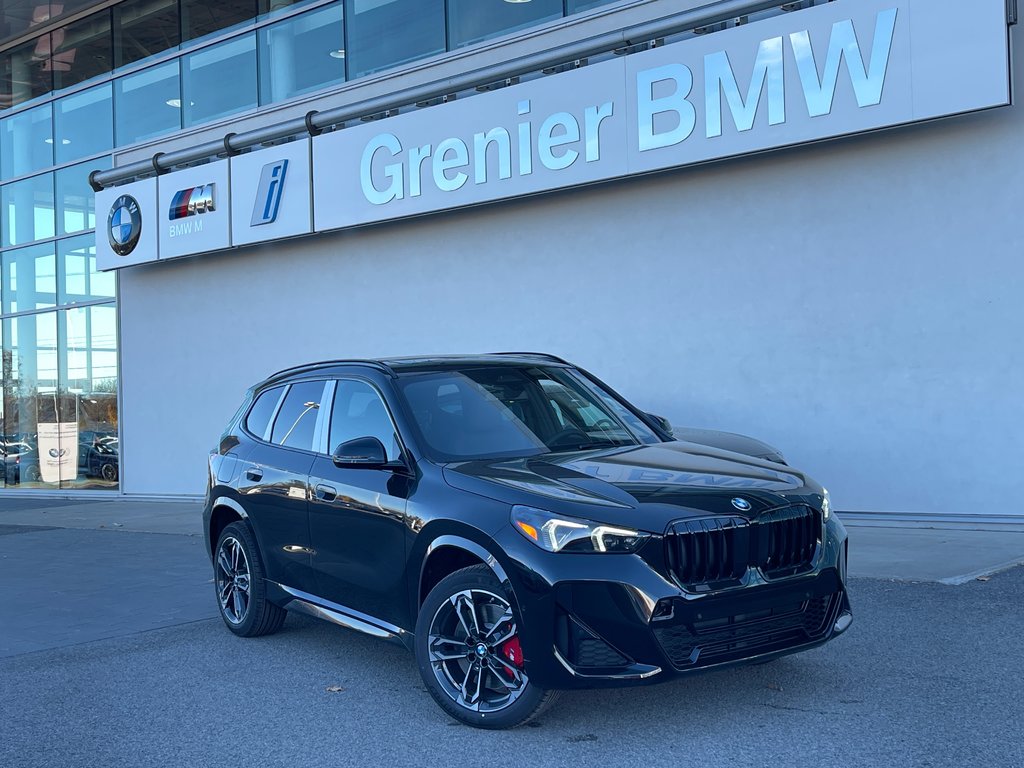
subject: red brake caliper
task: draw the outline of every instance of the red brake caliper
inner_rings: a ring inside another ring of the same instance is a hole
[[[523,654],[518,636],[514,636],[500,646],[500,652],[514,667],[521,669],[523,666]]]

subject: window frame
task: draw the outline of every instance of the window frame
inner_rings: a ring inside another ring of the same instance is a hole
[[[329,420],[325,419],[325,423],[320,425],[321,431],[317,444],[317,453],[332,458],[333,452],[329,445],[331,422],[333,421],[334,401],[337,391],[337,385],[342,382],[348,381],[366,384],[375,392],[383,405],[394,430],[398,444],[399,456],[393,461],[388,462],[388,469],[402,468],[411,472],[411,455],[408,450],[406,441],[402,434],[390,404],[382,389],[374,382],[368,378],[356,375],[345,375],[335,377],[328,381],[330,392]]]
[[[245,409],[244,414],[240,421],[240,428],[247,436],[264,442],[269,443],[269,435],[271,431],[287,392],[290,388],[290,383],[282,386],[272,386],[264,388],[255,393],[248,405]],[[273,408],[264,431],[264,435],[258,435],[249,428],[248,419],[258,400],[266,393],[278,387],[281,391]]]
[[[323,406],[329,380],[322,378],[313,378],[289,382],[284,388],[284,392],[277,404],[268,425],[266,434],[262,441],[267,444],[276,448],[286,449],[308,453],[316,453],[323,414]],[[307,383],[318,383],[322,384],[319,407],[317,409],[317,416],[314,427],[310,448],[305,448],[273,442],[272,437],[274,428],[289,394],[294,386]]]

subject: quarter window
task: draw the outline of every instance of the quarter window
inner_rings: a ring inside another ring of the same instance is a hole
[[[265,437],[271,418],[280,399],[283,387],[278,387],[266,390],[257,397],[246,419],[246,429],[252,434],[261,439]]]
[[[289,389],[274,423],[271,442],[285,446],[307,450],[313,450],[313,441],[318,412],[325,385],[323,381],[294,383]]]
[[[376,437],[384,445],[388,461],[398,460],[401,452],[396,432],[387,409],[376,389],[364,382],[352,380],[342,380],[337,382],[337,386],[333,405],[329,435],[329,450],[333,453],[339,446],[347,441],[363,437]]]

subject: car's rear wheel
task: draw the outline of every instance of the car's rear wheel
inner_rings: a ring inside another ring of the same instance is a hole
[[[111,482],[116,481],[118,473],[116,464],[106,463],[102,465],[100,472],[102,479]]]
[[[263,568],[255,538],[246,524],[242,522],[234,522],[225,527],[218,539],[214,562],[215,576],[214,580],[220,614],[228,628],[238,636],[253,637],[270,634],[280,629],[286,617],[286,611],[267,599]]]
[[[431,591],[422,606],[418,617],[415,647],[418,666],[427,689],[441,708],[460,721],[476,727],[498,729],[519,726],[537,716],[553,702],[556,692],[544,690],[531,683],[526,672],[519,637],[520,618],[510,596],[488,567],[481,565],[462,569],[441,580]]]

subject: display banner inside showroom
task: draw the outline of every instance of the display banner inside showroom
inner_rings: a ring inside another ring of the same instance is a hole
[[[102,270],[474,205],[834,138],[1010,104],[1009,52],[1005,0],[974,0],[966,27],[963,3],[947,0],[841,0],[490,92],[105,190],[97,194],[97,265]]]

